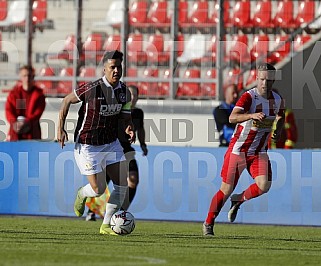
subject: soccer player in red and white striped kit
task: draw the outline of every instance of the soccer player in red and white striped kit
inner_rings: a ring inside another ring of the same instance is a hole
[[[221,172],[222,182],[219,190],[212,198],[207,216],[203,225],[203,236],[214,236],[214,223],[215,219],[219,214],[223,206],[234,190],[238,182],[240,175],[246,168],[255,182],[240,194],[233,194],[231,197],[231,207],[228,213],[228,218],[231,223],[235,220],[239,206],[246,201],[268,192],[271,186],[272,178],[271,166],[267,152],[267,146],[273,123],[276,119],[277,126],[272,135],[272,138],[278,139],[284,124],[284,102],[281,96],[272,90],[272,86],[275,80],[276,68],[270,64],[266,63],[258,64],[257,71],[257,87],[254,88],[244,93],[237,102],[229,118],[230,123],[237,123],[236,127],[225,155]]]

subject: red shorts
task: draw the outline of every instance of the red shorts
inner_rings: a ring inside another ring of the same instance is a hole
[[[237,184],[240,176],[245,168],[247,169],[252,178],[263,175],[268,176],[268,180],[271,181],[272,179],[272,175],[271,164],[268,156],[265,152],[257,155],[248,156],[243,153],[238,155],[232,153],[228,150],[224,157],[224,161],[223,166],[221,172],[221,176],[224,183],[230,184],[234,184],[234,188]]]

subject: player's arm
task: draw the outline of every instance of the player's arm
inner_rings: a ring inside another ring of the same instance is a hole
[[[284,127],[285,119],[285,114],[283,113],[284,114],[280,114],[276,116],[276,127],[272,134],[271,138],[276,141],[278,141],[281,135],[283,127]]]
[[[137,135],[140,145],[141,148],[143,152],[143,154],[145,157],[148,153],[147,144],[146,146],[145,137],[145,130],[143,126],[142,126],[137,129]]]
[[[243,108],[235,107],[232,112],[229,118],[229,122],[232,123],[241,123],[245,121],[253,119],[254,120],[263,121],[266,116],[263,112],[253,113],[245,113]]]
[[[134,143],[136,139],[136,135],[134,130],[134,126],[132,122],[131,113],[127,111],[124,111],[120,113],[120,120],[122,124],[122,128],[126,131],[124,132],[129,135],[129,141],[130,143]]]
[[[78,97],[76,96],[74,92],[73,92],[69,94],[63,99],[59,113],[58,127],[57,134],[57,139],[59,143],[60,143],[62,148],[65,146],[65,141],[68,141],[68,135],[64,128],[65,124],[65,121],[69,111],[70,105],[73,104],[78,103],[79,101]]]

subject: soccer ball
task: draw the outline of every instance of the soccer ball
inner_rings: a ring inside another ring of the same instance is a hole
[[[134,230],[135,226],[135,219],[133,215],[129,212],[120,210],[115,213],[114,213],[111,219],[110,225],[112,230],[116,233],[120,235],[125,235],[129,234]]]

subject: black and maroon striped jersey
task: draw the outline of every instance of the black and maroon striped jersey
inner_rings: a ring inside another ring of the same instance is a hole
[[[105,77],[104,77],[92,82],[90,82],[81,86],[73,91],[82,104],[78,112],[78,120],[75,132],[75,142],[92,145],[101,145],[111,143],[117,139],[118,122],[119,114],[122,112],[130,114],[131,112],[131,95],[125,84],[121,82],[119,82],[118,86],[114,88],[108,83]]]

